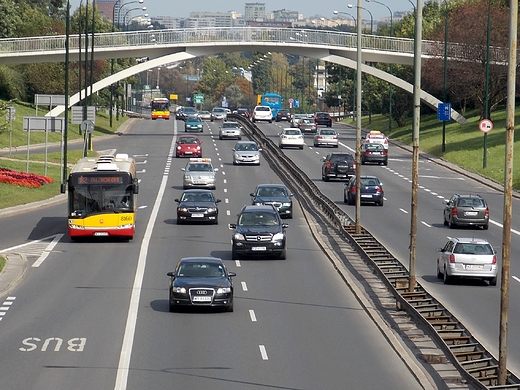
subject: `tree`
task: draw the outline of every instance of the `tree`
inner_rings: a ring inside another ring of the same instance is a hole
[[[448,25],[448,40],[450,44],[459,43],[465,45],[471,54],[467,61],[458,62],[453,60],[448,61],[447,75],[449,101],[465,110],[467,105],[479,108],[481,112],[481,119],[485,116],[487,52],[487,30],[488,0],[479,0],[474,2],[466,2],[454,6],[449,10]],[[490,50],[491,56],[489,64],[490,73],[488,94],[489,108],[490,112],[496,109],[498,105],[504,102],[507,97],[507,67],[499,57],[495,57],[495,50]],[[501,1],[491,0],[491,20],[490,39],[491,47],[508,49],[509,8]],[[443,55],[440,51],[438,58],[428,60],[425,64],[429,71],[423,73],[424,87],[437,96],[442,96],[444,75]],[[436,28],[432,33],[432,40],[444,41],[444,13]],[[444,12],[443,8],[438,12]]]
[[[14,0],[2,0],[0,3],[0,15],[3,15],[0,19],[0,38],[7,38],[14,37],[18,36],[17,28],[20,24],[20,16],[18,12]]]

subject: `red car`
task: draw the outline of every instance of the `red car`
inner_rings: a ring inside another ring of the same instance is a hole
[[[184,156],[189,157],[202,157],[202,145],[201,147],[202,141],[198,137],[191,135],[183,135],[179,136],[176,142],[176,157],[180,157]]]

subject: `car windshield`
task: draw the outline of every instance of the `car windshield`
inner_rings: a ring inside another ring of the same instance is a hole
[[[453,253],[460,254],[471,254],[490,255],[494,254],[493,250],[489,244],[483,243],[458,243],[455,247]]]
[[[196,193],[185,193],[182,195],[181,202],[212,202],[214,201],[213,196],[211,193],[200,193],[194,192]]]
[[[341,161],[352,161],[354,157],[348,154],[339,154],[337,155],[332,155],[331,159],[330,160],[334,162]]]
[[[217,264],[199,263],[188,263],[180,265],[177,271],[177,276],[180,277],[225,277],[225,271],[222,265]]]
[[[249,212],[245,213],[242,213],[239,218],[238,225],[243,226],[259,226],[270,225],[274,226],[279,224],[278,220],[275,214],[267,212]]]
[[[258,151],[258,148],[256,144],[252,143],[240,143],[242,144],[237,144],[235,148],[235,151]]]
[[[199,143],[197,138],[193,137],[183,137],[178,140],[179,145],[180,144],[197,144]]]
[[[361,178],[360,180],[360,184],[363,186],[375,186],[379,185],[378,180],[374,178]]]
[[[270,111],[270,108],[269,107],[261,106],[260,107],[256,107],[255,110],[258,111]]]
[[[321,130],[320,133],[320,135],[336,135],[335,131],[333,130]]]
[[[224,113],[226,112],[225,109],[221,108],[215,108],[211,111],[213,111],[213,113]]]
[[[213,170],[212,166],[211,165],[202,163],[203,164],[194,163],[193,164],[189,164],[186,170],[187,171],[189,171],[194,172],[192,171],[201,172],[212,172]]]
[[[190,122],[199,122],[201,121],[200,117],[194,115],[190,115],[189,117],[188,115],[187,121]]]
[[[237,123],[224,123],[222,127],[222,128],[231,129],[235,129],[239,127]]]
[[[483,200],[478,198],[460,198],[458,201],[457,206],[460,207],[474,207],[478,208],[485,207]]]
[[[283,134],[286,135],[299,135],[302,133],[298,130],[284,130]]]
[[[284,197],[288,196],[284,188],[280,187],[261,187],[260,189],[259,187],[257,194],[258,196],[267,197]]]

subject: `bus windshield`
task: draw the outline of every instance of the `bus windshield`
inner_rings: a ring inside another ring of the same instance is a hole
[[[133,185],[129,184],[124,184],[120,185],[96,185],[76,186],[69,189],[71,199],[69,212],[70,216],[78,218],[83,218],[93,214],[102,213],[111,213],[132,212],[134,209]]]

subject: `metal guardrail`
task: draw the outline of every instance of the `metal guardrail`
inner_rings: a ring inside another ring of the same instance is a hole
[[[205,43],[221,43],[243,45],[250,43],[283,44],[301,46],[301,44],[346,49],[357,50],[357,33],[321,30],[288,28],[242,27],[222,28],[212,27],[210,28],[196,28],[135,31],[126,32],[94,33],[94,51],[106,51],[110,49],[117,51],[126,51],[134,49],[188,46],[195,46]],[[29,52],[39,54],[65,52],[66,35],[48,36],[0,39],[0,53],[4,56],[14,56]],[[408,56],[414,56],[414,39],[363,34],[361,41],[363,50],[406,54]],[[447,54],[449,58],[468,61],[474,61],[483,55],[485,47],[455,43],[447,43]],[[422,57],[444,57],[444,42],[422,40]],[[73,54],[85,47],[85,36],[71,35],[69,39],[69,49]],[[508,56],[507,49],[491,47],[491,57],[493,62],[506,63]],[[91,43],[92,36],[89,36],[89,46]]]
[[[229,115],[243,124],[245,133],[262,147],[264,157],[291,188],[298,189],[298,196],[303,197],[327,217],[330,222],[356,250],[371,267],[395,297],[398,308],[405,311],[419,324],[425,329],[469,383],[477,389],[513,389],[520,390],[520,378],[508,371],[507,385],[498,385],[498,361],[471,333],[457,318],[418,283],[413,292],[408,292],[409,273],[402,263],[391,254],[381,243],[364,228],[360,234],[356,234],[354,223],[345,212],[321,192],[314,182],[283,153],[273,141],[265,136],[258,127],[246,119],[237,115]]]

